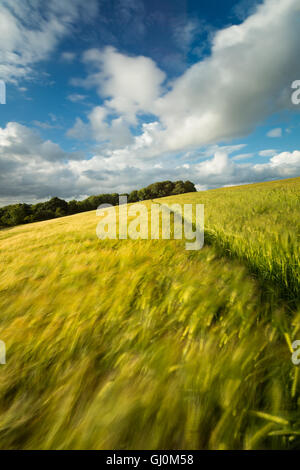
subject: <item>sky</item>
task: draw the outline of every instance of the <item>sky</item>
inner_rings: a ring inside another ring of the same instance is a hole
[[[300,176],[300,105],[292,101],[292,84],[300,78],[300,0],[121,0],[0,0],[0,78],[6,85],[6,104],[0,104],[0,206],[20,202],[35,203],[55,196],[66,199],[82,199],[90,195],[114,192],[124,193],[163,180],[191,180],[200,190]]]

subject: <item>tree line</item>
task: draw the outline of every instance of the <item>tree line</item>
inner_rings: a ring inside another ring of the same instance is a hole
[[[154,183],[139,190],[135,190],[128,194],[120,194],[116,193],[110,194],[101,194],[89,197],[81,201],[74,200],[66,201],[57,197],[53,197],[48,201],[35,204],[30,204],[22,203],[10,205],[0,208],[0,227],[8,227],[56,218],[97,209],[100,204],[105,204],[118,205],[119,201],[119,196],[127,196],[128,203],[132,203],[152,199],[192,192],[196,191],[194,184],[189,181],[177,181],[175,182],[169,181]]]

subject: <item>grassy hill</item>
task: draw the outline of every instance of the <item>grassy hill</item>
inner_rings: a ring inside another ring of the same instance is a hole
[[[300,178],[296,179],[173,196],[157,201],[163,203],[205,203],[205,247],[199,251],[186,251],[181,240],[99,240],[95,233],[99,220],[94,211],[0,231],[0,337],[7,345],[7,365],[0,365],[0,448],[71,449],[85,448],[100,449],[228,449],[295,448],[300,446],[299,370],[291,361],[291,342],[300,338],[300,270],[299,266],[300,202]]]

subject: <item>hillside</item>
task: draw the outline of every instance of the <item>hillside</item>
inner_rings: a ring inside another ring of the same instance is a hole
[[[171,196],[156,201],[165,203],[205,203],[205,247],[199,251],[185,251],[183,240],[99,240],[95,234],[99,219],[94,211],[0,231],[0,337],[7,345],[7,365],[1,365],[0,402],[0,447],[24,449],[142,449],[233,449],[296,448],[300,446],[299,369],[291,362],[291,342],[300,338],[300,277],[299,273],[300,195],[300,178],[288,180]]]

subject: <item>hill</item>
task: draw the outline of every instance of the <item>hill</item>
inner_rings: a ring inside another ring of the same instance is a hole
[[[7,229],[0,231],[0,337],[7,345],[7,364],[1,366],[1,395],[0,448],[83,449],[231,449],[296,448],[300,446],[299,389],[299,369],[291,362],[292,342],[300,337],[299,288],[300,178],[288,180],[172,196],[155,201],[162,203],[205,203],[205,247],[199,251],[185,251],[183,240],[98,240],[95,230],[99,220],[94,211]]]

